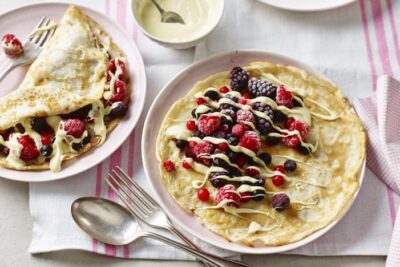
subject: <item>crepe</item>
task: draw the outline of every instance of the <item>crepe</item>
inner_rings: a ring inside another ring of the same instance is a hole
[[[265,62],[254,62],[244,68],[253,77],[267,81],[277,86],[284,86],[305,103],[304,109],[293,108],[288,112],[301,111],[297,116],[304,120],[309,119],[310,136],[307,140],[315,150],[309,155],[303,155],[295,149],[287,147],[281,143],[275,146],[269,145],[263,139],[261,150],[272,155],[272,163],[265,167],[255,164],[261,173],[266,173],[264,188],[266,192],[265,200],[257,201],[251,200],[238,208],[216,203],[217,188],[213,187],[208,176],[211,168],[218,168],[213,165],[207,166],[194,162],[183,154],[177,147],[176,140],[199,141],[186,126],[186,122],[193,119],[192,112],[197,106],[196,99],[203,96],[206,91],[213,90],[217,92],[220,87],[229,86],[230,73],[228,71],[214,74],[195,84],[188,94],[173,105],[166,115],[160,129],[157,141],[157,156],[160,163],[160,172],[163,183],[170,194],[183,210],[195,215],[208,229],[230,241],[250,246],[279,246],[298,241],[325,227],[338,218],[347,210],[360,186],[359,175],[365,160],[366,146],[366,132],[347,99],[335,85],[318,77],[310,76],[303,70],[290,66]],[[275,186],[271,178],[275,173],[272,167],[281,165],[289,158],[297,163],[296,172],[284,174],[286,183],[282,186]],[[274,195],[282,192],[290,197],[290,205],[285,211],[277,211],[271,205],[271,200]],[[200,201],[197,195],[199,188],[206,188],[210,193],[210,199],[207,203]],[[166,171],[165,161],[172,161],[175,166],[175,171]],[[187,169],[182,166],[184,160],[190,162],[191,168]],[[210,142],[218,143],[222,140],[205,137]],[[207,104],[219,106],[208,99]],[[202,107],[196,110],[207,110]],[[236,185],[238,191],[240,186]]]
[[[15,126],[21,124],[25,129],[25,133],[31,134],[36,144],[37,149],[41,148],[40,136],[31,129],[30,124],[31,119],[35,117],[45,118],[53,130],[52,134],[56,140],[61,115],[65,116],[88,105],[96,106],[101,114],[94,111],[99,117],[92,126],[85,123],[86,136],[90,135],[90,142],[86,144],[78,151],[73,150],[70,145],[68,149],[63,145],[65,149],[59,157],[58,162],[53,164],[52,171],[59,171],[62,161],[79,156],[91,148],[104,142],[106,132],[115,127],[121,118],[107,118],[104,124],[104,117],[110,113],[112,104],[109,100],[116,92],[115,84],[119,77],[116,73],[110,73],[111,81],[106,78],[110,63],[113,59],[118,70],[120,62],[125,66],[124,73],[126,73],[127,63],[123,53],[112,40],[108,34],[93,20],[76,7],[70,6],[58,25],[54,34],[44,47],[42,52],[29,68],[24,79],[18,88],[7,95],[0,98],[0,132],[10,131],[15,132]],[[51,168],[50,162],[57,151],[52,152],[53,156],[45,158],[41,156],[32,162],[24,162],[18,159],[21,148],[19,143],[7,144],[4,133],[2,139],[0,136],[0,145],[5,146],[12,146],[16,149],[10,149],[14,156],[0,155],[0,165],[9,168],[23,170],[42,170]],[[129,103],[129,78],[125,76],[123,82],[127,88],[123,98],[118,102]],[[105,99],[105,91],[109,91],[107,99]],[[57,140],[52,147],[56,150]],[[77,141],[82,141],[83,137]]]

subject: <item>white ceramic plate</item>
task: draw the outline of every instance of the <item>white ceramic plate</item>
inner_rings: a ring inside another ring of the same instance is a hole
[[[351,3],[357,0],[258,0],[264,3],[280,8],[295,11],[319,11],[337,8]]]
[[[142,143],[142,156],[145,171],[148,179],[159,200],[162,207],[174,222],[180,225],[181,227],[194,236],[210,244],[221,248],[243,254],[265,254],[282,252],[302,246],[314,240],[324,234],[336,224],[344,215],[350,207],[359,191],[357,191],[353,199],[343,210],[336,220],[324,228],[301,240],[287,245],[270,247],[260,247],[254,248],[232,243],[206,229],[194,216],[184,211],[173,199],[164,186],[159,173],[159,164],[155,156],[156,150],[156,139],[164,116],[175,101],[186,95],[196,82],[204,79],[213,73],[230,70],[235,66],[246,66],[253,61],[267,61],[286,64],[298,67],[305,70],[310,74],[315,75],[327,80],[329,79],[303,63],[287,57],[262,51],[253,51],[245,50],[219,54],[200,61],[190,66],[175,76],[162,90],[158,95],[152,105],[149,111],[145,122]],[[365,162],[360,174],[360,185],[362,183],[365,167]]]
[[[78,158],[65,162],[63,165],[62,171],[55,173],[49,171],[25,172],[11,170],[0,167],[0,176],[6,178],[19,181],[36,182],[55,180],[75,175],[88,169],[101,162],[119,147],[129,135],[135,126],[143,109],[146,92],[146,76],[143,61],[138,49],[135,44],[126,32],[118,25],[105,15],[85,7],[79,7],[87,14],[96,21],[110,34],[113,39],[125,53],[127,57],[129,68],[129,76],[131,79],[133,89],[131,97],[132,101],[127,116],[109,135],[105,143],[101,146],[92,150]],[[24,40],[43,16],[46,16],[58,23],[68,7],[68,4],[60,3],[42,3],[21,7],[0,15],[0,37],[7,33],[12,33]],[[17,88],[27,71],[27,67],[19,67],[10,74],[0,84],[0,97]],[[0,52],[0,70],[8,63],[10,59],[6,58],[2,52]]]

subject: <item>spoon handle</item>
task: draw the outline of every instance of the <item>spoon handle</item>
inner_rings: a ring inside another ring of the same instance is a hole
[[[152,1],[155,6],[159,11],[161,15],[163,15],[165,11],[164,11],[158,3],[154,0],[152,0]]]
[[[182,244],[176,241],[155,233],[151,232],[143,232],[141,236],[144,237],[149,237],[167,244],[182,250],[213,265],[219,267],[237,267],[239,266],[250,267],[249,265],[237,261],[233,261],[217,256],[209,254]]]

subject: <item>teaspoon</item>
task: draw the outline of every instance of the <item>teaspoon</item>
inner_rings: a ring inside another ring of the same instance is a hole
[[[152,0],[152,2],[161,14],[161,22],[168,23],[178,23],[185,24],[185,23],[181,16],[175,12],[170,11],[166,11],[154,0]]]

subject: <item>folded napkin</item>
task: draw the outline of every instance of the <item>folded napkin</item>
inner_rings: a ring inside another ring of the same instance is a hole
[[[400,81],[385,75],[378,79],[376,92],[370,97],[362,99],[357,99],[354,104],[359,116],[364,123],[365,127],[368,132],[368,143],[367,164],[369,168],[391,188],[399,194],[400,182],[400,105]],[[400,212],[398,212],[387,259],[387,267],[396,267],[400,266]]]

